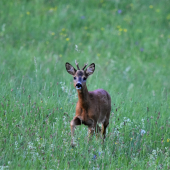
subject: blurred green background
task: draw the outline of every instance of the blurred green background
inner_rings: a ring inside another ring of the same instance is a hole
[[[25,1],[1,1],[1,16],[0,20],[1,24],[0,40],[1,60],[2,65],[0,69],[5,74],[9,74],[10,78],[17,76],[26,76],[34,78],[36,68],[39,73],[39,82],[49,78],[51,82],[62,81],[67,82],[69,78],[65,70],[64,65],[65,61],[74,64],[75,59],[82,65],[86,62],[90,63],[94,62],[97,65],[95,74],[92,78],[102,75],[102,79],[94,80],[97,87],[99,81],[105,82],[102,86],[114,89],[119,91],[120,86],[126,93],[129,84],[134,83],[137,89],[142,83],[145,88],[149,87],[155,90],[166,87],[168,88],[168,84],[169,80],[164,78],[168,75],[169,54],[170,50],[169,46],[170,40],[169,28],[170,26],[169,1],[90,1],[42,1]],[[35,69],[35,59],[37,64]]]
[[[106,169],[121,168],[125,169],[134,168],[138,169],[155,168],[161,167],[166,170],[170,165],[166,161],[166,155],[170,153],[165,151],[165,147],[169,147],[170,135],[168,130],[170,122],[170,102],[169,98],[170,90],[170,21],[170,9],[169,0],[160,1],[156,0],[71,0],[18,0],[12,1],[0,0],[0,98],[1,102],[0,115],[0,135],[1,139],[0,150],[0,168],[19,169],[86,169]],[[85,140],[87,128],[80,127],[76,137],[82,139],[75,150],[70,148],[70,129],[69,124],[75,113],[75,106],[77,99],[76,92],[72,84],[72,78],[65,69],[65,63],[68,62],[75,66],[75,59],[82,68],[85,63],[96,63],[95,73],[87,80],[88,90],[94,90],[101,87],[110,93],[112,100],[112,110],[110,124],[108,130],[108,136],[101,150],[100,140],[93,139],[90,145]],[[92,162],[91,160],[97,150],[105,156]],[[147,135],[142,142],[140,135],[141,129],[145,129],[148,135],[152,132],[152,136]],[[127,129],[120,126],[121,122],[126,123],[129,118],[133,124],[129,124]],[[33,151],[28,150],[28,143],[30,142],[35,145]],[[153,151],[159,147],[159,157],[154,155]],[[116,135],[115,129],[119,129],[120,135]],[[130,150],[121,150],[122,146]],[[42,143],[36,142],[38,137]],[[121,144],[116,152],[117,144]],[[149,155],[150,154],[154,157],[154,162]],[[50,135],[54,136],[48,141]],[[58,136],[52,135],[58,132]],[[138,154],[139,150],[144,152]],[[54,147],[50,149],[52,143]],[[76,161],[72,161],[73,156]],[[39,154],[36,158],[35,153]],[[44,126],[49,128],[45,130]],[[80,155],[84,153],[84,157]]]

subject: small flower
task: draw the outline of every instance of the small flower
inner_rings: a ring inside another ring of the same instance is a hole
[[[81,19],[85,19],[85,16],[81,16]]]
[[[52,12],[53,10],[53,8],[50,8],[49,11]]]
[[[98,157],[95,155],[94,154],[93,159],[96,159]]]
[[[59,108],[62,109],[62,108],[63,107]]]
[[[67,38],[66,37],[66,41],[69,41],[71,39]]]
[[[86,26],[83,28],[87,30],[89,28]]]
[[[55,35],[54,31],[53,33],[52,31],[51,35]]]
[[[140,51],[143,52],[145,50],[142,48],[140,48]]]
[[[122,31],[124,30],[121,28],[119,28],[120,33]]]
[[[28,15],[30,15],[30,12],[28,11],[25,13]]]
[[[160,12],[160,9],[156,9],[156,12]]]
[[[100,54],[98,52],[97,56],[100,57]]]
[[[57,10],[57,6],[53,8],[51,8],[50,7],[49,12],[52,12]]]
[[[64,28],[62,28],[63,33],[65,31],[67,30]]]
[[[117,144],[116,141],[115,144]]]
[[[153,5],[150,5],[149,8],[152,9],[153,7]]]
[[[141,129],[141,135],[145,134],[147,132],[145,130]]]
[[[122,12],[122,10],[118,10],[118,13],[121,14]]]
[[[54,8],[55,12],[57,10],[57,6],[55,6]]]
[[[166,20],[170,20],[170,14],[168,14],[166,18],[168,19]]]
[[[102,26],[101,31],[104,31],[104,28]]]
[[[59,56],[60,57],[62,57],[61,53]]]
[[[164,36],[164,34],[161,34],[160,37],[163,38]]]
[[[127,29],[123,29],[124,32],[127,32]]]
[[[168,143],[170,141],[169,137],[167,140]]]

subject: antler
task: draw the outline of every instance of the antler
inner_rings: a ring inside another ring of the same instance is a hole
[[[83,68],[81,69],[84,70],[85,69],[88,64],[89,63],[85,64]]]
[[[78,70],[80,70],[80,69],[77,62],[76,61],[75,59],[75,63],[76,65]]]

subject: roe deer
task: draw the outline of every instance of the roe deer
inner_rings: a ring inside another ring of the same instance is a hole
[[[94,72],[95,68],[95,64],[93,63],[86,69],[85,69],[87,65],[86,63],[83,68],[81,70],[75,60],[76,67],[77,65],[77,71],[68,61],[65,65],[66,69],[69,74],[73,75],[74,86],[77,90],[78,94],[78,101],[76,107],[76,114],[70,124],[71,128],[71,137],[72,137],[71,141],[71,145],[74,146],[74,132],[75,126],[83,124],[87,126],[91,135],[92,134],[94,133],[94,130],[97,134],[100,130],[100,128],[97,123],[102,123],[102,133],[104,136],[103,140],[104,139],[106,134],[106,129],[109,123],[110,114],[111,110],[111,98],[108,92],[102,89],[98,89],[93,91],[88,91],[86,84],[86,81],[89,76]]]

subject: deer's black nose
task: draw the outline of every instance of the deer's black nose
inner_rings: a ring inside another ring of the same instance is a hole
[[[81,83],[77,83],[76,85],[76,89],[81,89],[82,88],[82,84]]]

